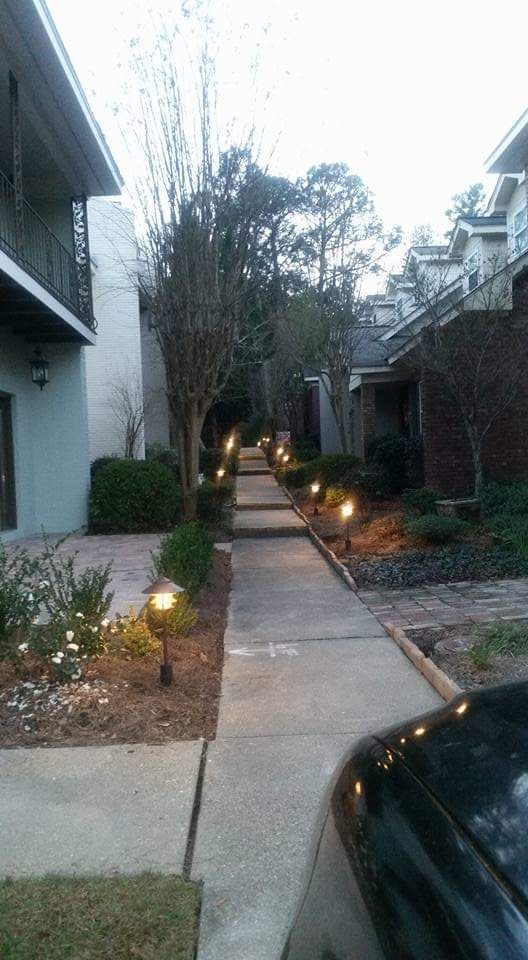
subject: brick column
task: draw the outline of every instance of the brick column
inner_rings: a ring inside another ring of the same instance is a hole
[[[376,413],[375,390],[376,388],[374,383],[361,383],[361,453],[364,459],[369,442],[376,433]]]

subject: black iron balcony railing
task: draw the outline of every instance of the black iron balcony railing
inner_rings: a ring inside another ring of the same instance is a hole
[[[18,195],[11,181],[0,170],[0,248],[69,309],[91,330],[96,329],[91,304],[91,278],[89,272],[89,255],[77,261],[49,228],[39,215],[24,198]]]

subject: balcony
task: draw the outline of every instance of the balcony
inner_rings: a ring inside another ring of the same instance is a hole
[[[5,253],[56,300],[70,311],[91,333],[95,332],[96,323],[92,310],[90,264],[86,235],[85,210],[80,210],[81,201],[73,201],[72,218],[72,234],[77,256],[72,255],[49,228],[39,215],[22,196],[18,195],[12,182],[0,170],[0,250]],[[5,304],[5,314],[23,312],[27,317],[31,312],[35,299],[21,301],[13,292],[16,285],[8,280],[9,294]],[[46,315],[53,313],[47,306]],[[36,306],[33,311],[39,312]]]

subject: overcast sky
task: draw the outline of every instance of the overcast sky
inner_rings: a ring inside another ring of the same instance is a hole
[[[221,94],[235,115],[248,111],[248,67],[258,48],[260,91],[269,92],[265,122],[270,143],[280,133],[272,161],[273,172],[295,177],[321,161],[343,161],[363,177],[375,195],[377,207],[387,225],[399,223],[407,230],[428,220],[441,232],[446,228],[442,217],[452,194],[481,179],[489,190],[494,181],[483,173],[484,160],[528,104],[526,77],[526,44],[528,16],[521,3],[505,0],[500,4],[483,0],[443,0],[442,4],[421,0],[223,0],[216,5],[221,42]],[[130,0],[79,0],[48,0],[49,6],[95,112],[125,174],[126,166],[106,104],[114,99],[119,87],[119,67],[125,40],[134,29]],[[141,7],[161,7],[170,0],[152,0]]]

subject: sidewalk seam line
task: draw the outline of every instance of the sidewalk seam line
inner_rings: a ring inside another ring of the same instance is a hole
[[[200,812],[208,747],[208,741],[204,739],[202,746],[191,814],[182,871],[183,879],[187,881],[191,880],[191,875],[198,824]]]

